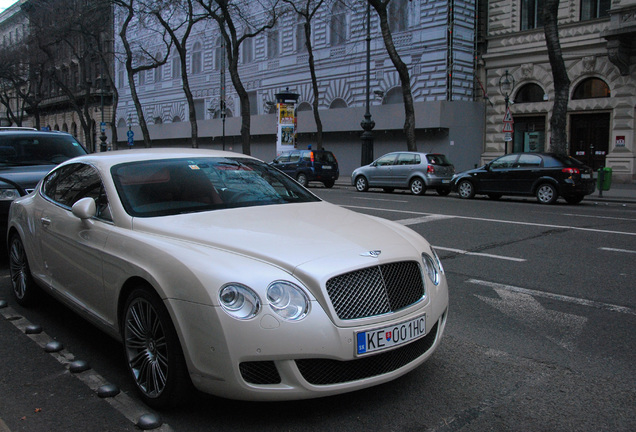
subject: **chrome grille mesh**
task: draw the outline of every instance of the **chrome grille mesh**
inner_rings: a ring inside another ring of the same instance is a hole
[[[425,290],[419,263],[412,261],[404,261],[365,268],[331,278],[326,285],[328,295],[339,318],[345,320],[368,317],[391,312],[404,308],[420,300],[425,295]]]

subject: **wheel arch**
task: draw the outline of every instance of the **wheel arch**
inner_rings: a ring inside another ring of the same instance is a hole
[[[548,183],[555,187],[558,195],[561,196],[561,189],[557,180],[551,177],[547,176],[543,176],[539,178],[534,182],[534,183],[531,191],[532,195],[535,195],[539,186],[545,183]]]

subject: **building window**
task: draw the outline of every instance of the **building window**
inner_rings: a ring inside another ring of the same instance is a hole
[[[609,10],[611,6],[611,0],[581,0],[581,21],[605,17],[609,16]]]
[[[279,48],[279,31],[276,29],[271,29],[267,34],[267,59],[271,59],[279,56],[280,49]]]
[[[305,19],[302,15],[298,15],[298,21],[296,25],[296,50],[300,53],[307,52],[306,40],[305,27]]]
[[[398,32],[407,30],[408,22],[408,5],[406,0],[394,0],[389,3],[388,8],[388,15],[389,27],[392,32]]]
[[[529,30],[538,28],[543,27],[542,14],[543,0],[521,0],[521,30]]]
[[[403,92],[401,87],[393,87],[386,93],[382,101],[382,105],[393,104],[403,104]]]
[[[299,104],[297,110],[298,112],[303,111],[312,111],[313,109],[312,105],[310,103],[306,102],[303,102]]]
[[[346,35],[347,31],[346,24],[346,14],[345,7],[343,3],[338,2],[333,6],[330,24],[330,42],[331,46],[336,46],[344,44],[346,40]]]
[[[514,100],[515,103],[522,103],[543,102],[545,94],[544,90],[538,85],[533,83],[528,84],[524,85],[520,88],[515,97]]]
[[[257,96],[257,92],[255,91],[251,91],[249,92],[248,93],[248,97],[250,105],[250,115],[258,115]]]
[[[171,61],[172,71],[172,79],[180,79],[181,77],[181,64],[180,57],[178,56],[174,56]]]
[[[574,100],[580,99],[601,98],[606,98],[611,96],[609,87],[603,80],[596,78],[587,78],[577,85],[573,93],[572,98]]]
[[[197,42],[193,44],[191,59],[191,68],[192,74],[200,74],[202,71],[202,52],[201,43]]]
[[[241,43],[242,57],[242,63],[247,64],[253,62],[254,58],[254,51],[253,38],[247,38]]]
[[[347,102],[340,98],[337,98],[333,100],[329,107],[329,109],[347,108]]]

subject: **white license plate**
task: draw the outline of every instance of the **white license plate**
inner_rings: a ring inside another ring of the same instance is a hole
[[[323,165],[322,168],[325,169],[332,169],[332,166],[328,165]]]
[[[450,181],[449,179],[443,179],[442,182],[443,184],[447,184],[451,182]]]
[[[356,339],[357,343],[356,354],[360,355],[383,350],[403,344],[414,340],[426,334],[426,315],[421,316],[411,320],[377,329],[358,332],[356,334]]]
[[[581,178],[584,179],[589,179],[591,178],[591,174],[581,174]]]

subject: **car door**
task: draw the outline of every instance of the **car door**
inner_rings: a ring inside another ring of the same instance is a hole
[[[65,166],[48,175],[44,181],[42,191],[47,202],[36,224],[38,227],[40,248],[44,265],[48,272],[52,288],[80,307],[95,311],[103,309],[104,299],[102,264],[102,251],[113,225],[110,216],[108,201],[100,178],[95,168],[89,165],[79,163]],[[88,221],[82,220],[72,214],[71,208],[74,203],[86,196],[95,199],[98,211],[96,217]]]
[[[409,186],[408,182],[416,167],[418,167],[416,159],[420,159],[419,156],[413,153],[399,153],[396,159],[394,167],[393,165],[391,176],[392,176],[393,186],[404,188]]]
[[[541,165],[542,167],[542,161],[541,157],[535,154],[520,154],[519,158],[509,173],[509,180],[510,187],[513,193],[522,194],[532,194],[532,189],[535,182],[542,174]]]
[[[512,193],[510,183],[511,176],[510,172],[515,165],[518,158],[518,154],[509,154],[494,160],[489,164],[487,165],[487,169],[480,176],[479,192],[486,193]]]
[[[397,155],[396,153],[390,153],[379,158],[373,163],[368,171],[368,176],[369,186],[376,186],[383,187],[394,186],[394,182],[392,177],[392,173]]]

